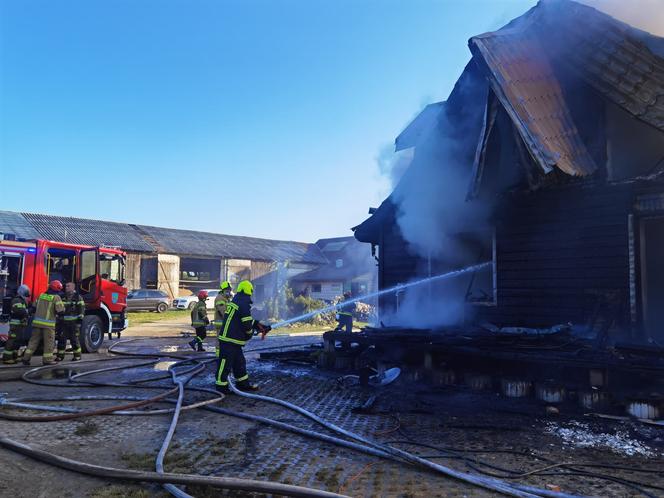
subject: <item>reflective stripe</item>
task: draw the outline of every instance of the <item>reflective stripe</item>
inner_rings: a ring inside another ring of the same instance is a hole
[[[9,322],[10,325],[21,325],[25,323],[26,323],[19,319],[11,319]]]
[[[235,304],[232,308],[230,305],[228,310],[227,308],[227,312],[228,316],[225,321],[225,325],[223,329],[223,333],[220,334],[219,337],[220,340],[225,339],[230,325],[235,312],[238,308]]]
[[[12,305],[13,308],[24,309],[26,308],[26,305],[22,303],[16,303]]]
[[[245,317],[240,320],[243,322],[251,321],[254,319],[250,316],[246,317]]]
[[[57,350],[57,354],[60,355],[64,356],[66,351],[67,350]]]
[[[55,321],[53,321],[42,319],[34,319],[33,321],[33,325],[40,326],[48,327],[52,327],[55,326]]]
[[[239,310],[239,306],[234,303],[230,302],[227,305],[227,307],[233,310]],[[227,309],[226,313],[228,314],[229,312],[229,310]]]
[[[215,326],[222,327],[224,322],[222,321],[213,320],[212,324]]]
[[[79,354],[83,351],[82,350],[80,347],[74,350],[73,351],[74,354]]]
[[[245,375],[236,379],[237,382],[242,382],[246,380],[248,380],[249,377],[248,374],[245,374]]]
[[[352,313],[339,311],[336,313],[340,315],[352,316]]]
[[[50,358],[54,356],[53,353],[43,353],[42,357],[45,358]]]
[[[193,323],[192,321],[192,326],[197,327],[201,326],[205,326],[206,325],[205,322],[199,321],[194,321]]]
[[[227,342],[230,343],[244,346],[245,345],[247,341],[243,341],[230,338],[226,337],[219,337],[219,340],[223,342]]]
[[[65,317],[64,315],[64,320],[67,321],[74,321],[79,319],[82,318],[80,315],[73,316],[71,315],[66,315]]]
[[[54,300],[55,295],[53,294],[48,294],[44,293],[40,295],[39,300],[43,300],[51,302]]]
[[[228,382],[222,382],[221,379],[222,372],[223,372],[226,360],[227,359],[223,358],[220,363],[216,381],[216,384],[224,386],[228,384]]]

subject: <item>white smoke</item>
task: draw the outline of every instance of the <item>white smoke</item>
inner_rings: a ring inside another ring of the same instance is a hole
[[[394,192],[392,199],[397,205],[397,222],[404,238],[416,254],[424,258],[442,259],[454,263],[458,258],[459,247],[456,241],[458,234],[484,226],[488,210],[486,205],[466,202],[471,170],[464,148],[467,139],[474,140],[470,137],[459,138],[456,134],[454,125],[448,121],[445,112],[441,112],[437,125],[431,129],[415,150],[412,162]]]
[[[658,36],[664,36],[664,0],[579,0],[579,2],[595,8],[609,15],[634,27]]]

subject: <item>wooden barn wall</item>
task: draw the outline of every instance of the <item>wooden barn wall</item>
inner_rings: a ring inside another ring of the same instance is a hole
[[[379,248],[379,257],[378,280],[380,289],[389,288],[401,283],[406,283],[414,279],[417,275],[417,271],[421,266],[421,259],[411,254],[406,241],[404,240],[396,223],[392,220],[388,223],[384,224],[381,229]],[[393,293],[379,297],[379,306],[381,314],[390,313],[396,309],[396,298]]]
[[[623,330],[619,334],[629,333],[629,237],[628,217],[632,196],[628,186],[590,188],[578,186],[537,192],[511,199],[499,213],[496,231],[497,306],[480,309],[479,316],[501,326],[545,327],[561,323],[586,324],[599,303],[612,303],[600,318],[611,319],[607,314],[617,311],[617,321]]]

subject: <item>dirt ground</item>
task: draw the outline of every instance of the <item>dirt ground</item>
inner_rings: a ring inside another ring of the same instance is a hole
[[[461,387],[435,388],[409,381],[404,373],[396,383],[378,390],[365,390],[348,382],[340,382],[338,373],[322,371],[311,365],[259,360],[258,353],[247,353],[251,378],[261,386],[261,393],[293,402],[348,430],[421,455],[459,471],[490,474],[515,482],[582,495],[609,496],[664,496],[664,429],[633,422],[587,418],[572,405],[561,406],[558,415],[546,415],[545,407],[532,400],[507,399],[492,393],[475,393]],[[492,493],[420,468],[367,455],[246,420],[202,410],[183,411],[166,462],[167,471],[279,481],[361,497],[407,497],[492,496]],[[1,421],[4,436],[72,459],[114,467],[153,470],[155,458],[172,417],[168,414],[147,416],[99,416],[69,421],[45,422]],[[4,469],[1,496],[124,497],[168,496],[158,485],[132,485],[84,476],[36,462],[0,448],[0,465]],[[25,367],[0,367],[0,393],[9,398],[114,394],[147,396],[145,387],[83,387],[67,380],[69,372],[62,365],[37,377],[55,386],[35,385],[19,380]],[[89,377],[99,382],[121,383],[162,374],[171,363],[166,359],[152,366],[132,367],[145,359],[105,360],[105,353],[85,357],[91,362],[64,365],[80,372],[112,365],[126,368]],[[234,411],[255,414],[325,433],[331,433],[290,410],[261,401],[229,395],[219,405]],[[117,346],[121,351],[147,353],[172,352],[191,354],[188,345],[171,330],[155,333],[156,337],[134,338]],[[320,342],[319,336],[277,337],[248,344],[247,350]],[[94,401],[45,402],[38,403],[89,409],[118,402]],[[214,379],[213,365],[191,382],[191,386],[210,387]],[[186,490],[196,497],[243,495],[200,488]],[[0,407],[1,413],[43,415],[47,413]],[[575,467],[575,473],[560,467],[560,463],[592,464],[604,467]],[[365,414],[356,410],[374,395],[375,401]],[[201,399],[201,394],[187,393],[186,403]],[[618,478],[639,483],[627,485],[609,480]],[[150,384],[162,386],[162,392],[170,383],[161,380]],[[159,404],[146,409],[169,408],[171,404]],[[603,473],[602,479],[586,474],[590,471]],[[536,474],[519,476],[545,467],[549,469]]]

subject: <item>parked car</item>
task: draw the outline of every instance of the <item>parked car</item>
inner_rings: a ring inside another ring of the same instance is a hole
[[[144,310],[162,313],[168,310],[170,305],[170,301],[169,297],[164,291],[149,289],[136,289],[129,292],[127,296],[127,310],[130,311]]]
[[[187,309],[191,310],[194,306],[198,299],[196,294],[186,296],[181,296],[173,300],[172,304],[173,308],[180,309]]]
[[[187,309],[191,310],[198,299],[197,295],[199,291],[196,291],[193,295],[189,296],[182,296],[177,298],[173,300],[172,306],[177,309]],[[206,301],[206,309],[214,309],[214,301],[219,293],[219,289],[200,289],[208,293],[208,297]]]

